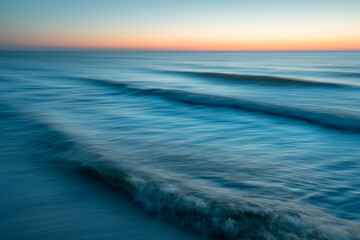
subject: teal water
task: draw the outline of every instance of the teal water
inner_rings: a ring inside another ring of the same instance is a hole
[[[160,216],[165,222],[199,233],[199,237],[221,239],[360,239],[360,52],[139,52],[99,51],[37,52],[5,51],[0,53],[0,116],[5,123],[1,135],[12,148],[5,147],[0,150],[5,157],[13,152],[37,151],[36,160],[27,163],[31,168],[41,168],[41,172],[49,172],[53,165],[66,169],[79,168],[102,179],[117,191],[133,201],[150,216]],[[18,134],[31,144],[31,148],[21,144],[19,139],[6,137],[6,130],[17,127],[22,132],[30,130],[31,134]],[[9,158],[4,157],[2,161],[4,177],[13,173],[7,169]],[[56,185],[69,185],[72,181],[58,181]],[[20,217],[14,220],[14,226],[23,222]],[[96,236],[103,236],[100,228]],[[19,169],[18,174],[29,169]],[[70,195],[63,198],[73,200]],[[3,198],[8,198],[5,190]],[[97,208],[102,208],[100,200]],[[66,211],[71,215],[72,209]]]

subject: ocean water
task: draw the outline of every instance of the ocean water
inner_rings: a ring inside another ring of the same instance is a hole
[[[145,239],[193,239],[360,239],[360,51],[316,52],[150,52],[98,51],[4,51],[0,53],[0,162],[0,233],[7,239],[44,239],[55,236],[80,239],[113,239],[121,234],[129,239],[144,239],[144,233],[149,234]]]

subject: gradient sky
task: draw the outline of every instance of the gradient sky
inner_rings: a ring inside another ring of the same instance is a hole
[[[360,49],[360,0],[225,0],[79,0],[0,0],[0,48],[33,47],[72,47],[95,48],[156,49],[187,50],[351,50]]]

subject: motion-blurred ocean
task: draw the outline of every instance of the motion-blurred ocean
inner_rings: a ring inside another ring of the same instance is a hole
[[[117,212],[116,205],[124,203],[115,199],[117,195],[130,199],[148,213],[144,225],[161,216],[161,220],[184,229],[173,235],[187,240],[187,230],[200,233],[196,237],[223,239],[360,239],[360,51],[300,52],[171,52],[79,51],[0,51],[0,234],[6,239],[48,239],[50,232],[64,240],[73,234],[69,229],[76,228],[81,232],[77,239],[114,239],[117,222],[116,214],[122,215],[124,221],[132,222],[131,212]],[[118,194],[109,194],[107,202],[102,199],[101,187],[114,186]],[[79,211],[85,199],[92,199],[91,208]],[[66,191],[74,182],[84,191]],[[86,178],[76,177],[82,172],[96,177]],[[86,225],[82,220],[94,215],[90,225]],[[97,191],[90,190],[98,181],[107,183],[98,185]],[[146,239],[159,239],[161,228],[157,234]],[[137,228],[137,233],[152,230]],[[138,237],[134,232],[129,239]]]

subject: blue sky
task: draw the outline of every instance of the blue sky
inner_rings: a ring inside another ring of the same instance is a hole
[[[351,48],[360,47],[360,0],[315,0],[289,1],[278,0],[226,1],[204,0],[194,1],[182,0],[164,1],[160,0],[144,1],[137,0],[127,1],[103,0],[71,0],[54,1],[36,0],[1,0],[0,5],[0,46],[29,46],[94,47],[142,48],[206,49],[257,48],[266,48],[286,46],[294,48],[310,48],[320,46]]]

